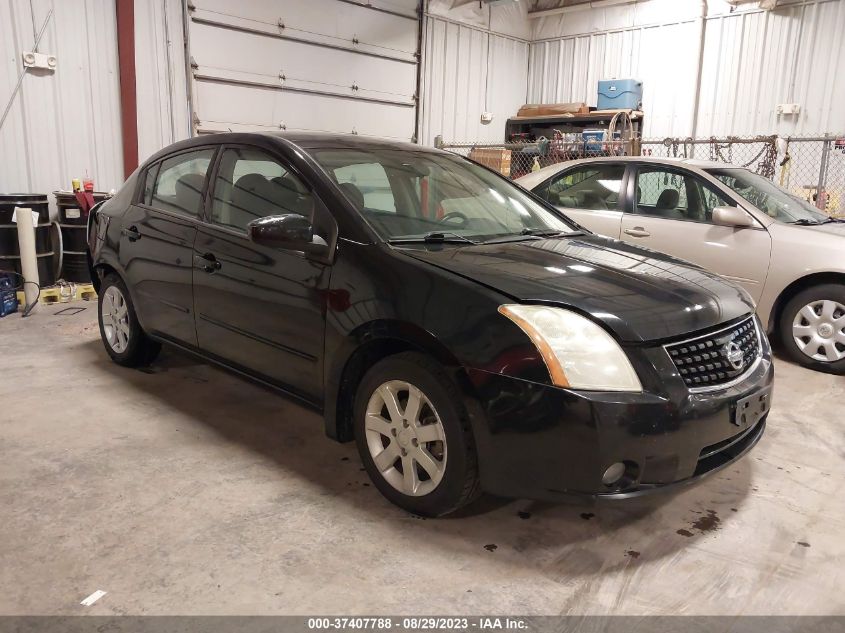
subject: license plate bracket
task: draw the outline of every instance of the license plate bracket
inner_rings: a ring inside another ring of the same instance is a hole
[[[734,406],[732,418],[732,423],[743,428],[750,428],[757,424],[761,418],[765,416],[770,410],[772,389],[769,387],[756,392],[737,401]]]

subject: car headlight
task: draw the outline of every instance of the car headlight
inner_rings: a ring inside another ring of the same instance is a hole
[[[638,392],[643,390],[640,381],[625,352],[604,329],[589,319],[569,310],[538,305],[523,305],[514,304],[499,306],[499,312],[511,320],[529,336],[541,355],[549,371],[552,381],[555,386],[589,390]]]

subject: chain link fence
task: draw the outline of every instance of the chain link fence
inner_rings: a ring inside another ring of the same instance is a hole
[[[608,140],[597,138],[581,138],[575,135],[563,135],[557,139],[543,139],[529,143],[436,142],[437,146],[471,158],[513,179],[553,164],[588,157],[634,155],[705,160],[728,163],[747,168],[771,180],[785,189],[833,215],[845,216],[845,135],[822,134],[797,137],[758,136],[711,138],[683,138]]]

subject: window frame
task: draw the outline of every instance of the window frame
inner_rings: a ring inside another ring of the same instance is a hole
[[[205,210],[210,180],[210,174],[220,154],[220,146],[216,144],[205,144],[179,150],[161,157],[146,166],[139,178],[137,189],[133,198],[135,206],[148,210],[173,216],[182,219],[188,219],[194,221],[201,221]],[[183,154],[192,153],[209,149],[214,151],[205,174],[205,180],[201,197],[201,204],[195,215],[184,213],[170,209],[163,209],[146,203],[143,194],[145,188],[147,175],[152,168],[157,172],[153,183],[157,183],[162,163],[165,161]]]
[[[219,170],[225,150],[230,149],[246,149],[263,153],[279,163],[283,169],[297,177],[306,188],[314,200],[313,217],[309,219],[314,223],[319,205],[325,206],[318,195],[314,186],[309,180],[286,159],[278,153],[260,145],[241,142],[233,143],[221,143],[211,166],[205,192],[204,202],[199,219],[204,225],[248,240],[248,232],[216,223],[212,220],[212,208],[214,197],[214,191]],[[332,220],[336,223],[331,213]]]

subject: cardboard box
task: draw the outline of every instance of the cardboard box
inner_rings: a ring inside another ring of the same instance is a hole
[[[469,158],[500,173],[505,176],[509,177],[511,168],[511,150],[494,148],[472,148],[469,154]]]

